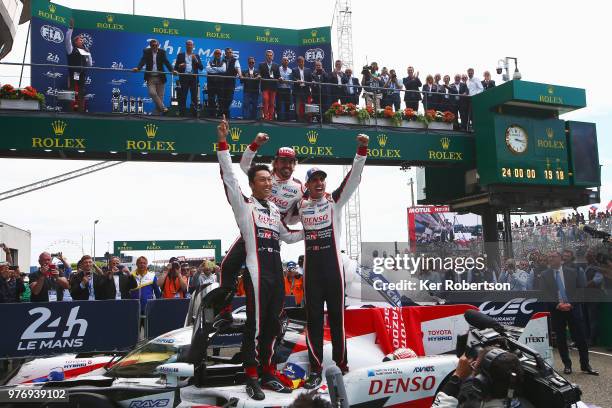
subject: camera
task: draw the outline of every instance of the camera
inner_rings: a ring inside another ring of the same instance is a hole
[[[496,70],[497,74],[502,74],[503,68],[501,67],[497,67]]]
[[[543,406],[554,408],[564,408],[569,407],[581,400],[581,389],[576,385],[571,383],[554,371],[536,351],[520,343],[495,320],[479,312],[469,311],[464,316],[472,327],[467,335],[459,336],[457,340],[457,353],[464,352],[468,357],[476,358],[484,348],[491,347],[513,353],[518,357],[523,374],[523,378],[519,395],[538,407]],[[484,395],[488,391],[485,383],[483,391]],[[479,369],[486,370],[486,364]]]
[[[54,253],[50,254],[52,258],[60,258],[62,256],[62,252],[57,252],[59,253]]]

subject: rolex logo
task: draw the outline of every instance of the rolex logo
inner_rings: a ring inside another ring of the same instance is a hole
[[[554,135],[554,132],[552,128],[546,128],[546,134],[549,139],[552,139]]]
[[[181,241],[180,244],[180,246],[184,246],[184,241]]]
[[[154,241],[152,241],[152,246],[155,246],[156,244],[156,242]]]
[[[51,123],[51,124],[53,131],[56,136],[62,136],[67,126],[67,123],[60,120],[57,120]]]
[[[113,23],[114,19],[114,16],[112,15],[107,15],[106,17],[106,21],[109,23]]]
[[[57,12],[56,11],[56,6],[53,4],[49,4],[49,8],[48,6],[50,12],[53,13]]]
[[[127,242],[123,242],[123,247],[127,246]]]
[[[554,87],[551,85],[550,84],[547,88],[547,90],[548,94],[552,95],[554,92]]]
[[[385,144],[386,146],[388,140],[388,136],[385,134],[380,134],[377,136],[377,140],[379,144],[381,147],[385,147]]]
[[[317,30],[313,29],[311,32],[311,36],[314,37],[318,36],[317,35]]]
[[[231,128],[229,131],[231,139],[233,142],[237,142],[239,141],[242,130],[243,129],[237,128]]]
[[[318,136],[318,132],[313,130],[309,130],[306,135],[307,139],[310,144],[314,144],[317,142]]]
[[[153,138],[155,137],[158,130],[158,128],[156,125],[152,124],[148,124],[144,126],[145,131],[148,138]]]
[[[168,20],[163,20],[162,24],[164,28],[168,28],[170,23],[169,22]]]
[[[264,31],[264,35],[266,36],[270,36],[271,32],[271,30],[269,29],[265,29]]]
[[[221,30],[221,26],[220,24],[216,24],[215,27],[214,26],[216,32],[220,32]]]
[[[443,150],[448,150],[448,149],[450,145],[450,139],[447,137],[445,137],[440,139],[440,142]]]

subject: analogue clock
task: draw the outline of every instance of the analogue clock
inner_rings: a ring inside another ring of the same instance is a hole
[[[519,154],[525,153],[527,149],[528,145],[528,136],[526,131],[522,127],[515,125],[510,125],[506,130],[505,142],[508,148],[512,153]]]

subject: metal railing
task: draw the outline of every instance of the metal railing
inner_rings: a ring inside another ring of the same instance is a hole
[[[427,122],[426,111],[431,109],[442,112],[449,111],[455,118],[451,121],[455,130],[470,130],[471,107],[470,96],[457,94],[449,87],[444,87],[444,92],[432,92],[391,88],[382,81],[373,86],[329,82],[329,74],[325,72],[325,80],[302,81],[278,79],[238,77],[201,73],[192,74],[128,69],[121,67],[75,67],[52,63],[20,63],[0,62],[0,66],[26,66],[32,69],[29,81],[37,83],[46,81],[31,81],[37,76],[46,76],[47,88],[37,90],[45,95],[44,110],[58,112],[77,110],[78,98],[69,85],[68,73],[70,68],[85,76],[82,91],[86,113],[117,113],[141,115],[150,115],[155,104],[145,81],[133,75],[152,75],[169,78],[159,92],[165,94],[165,89],[170,88],[170,116],[188,116],[198,119],[217,118],[224,113],[232,119],[259,120],[266,119],[281,122],[315,122],[321,124],[335,115],[331,112],[325,117],[334,102],[345,104],[352,103],[357,110],[368,108],[367,120],[361,119],[359,123],[372,126],[389,126],[390,112],[404,112],[409,106],[415,114],[410,120]],[[264,89],[272,82],[276,90],[274,115],[272,119],[266,118],[266,104],[262,96]],[[97,96],[88,92],[94,82],[107,84],[109,92],[102,103],[94,100]],[[139,81],[143,86],[134,94],[122,94],[122,88],[133,81]],[[186,86],[195,89],[195,96],[190,95],[191,105],[187,110],[187,90],[181,89]],[[243,107],[238,114],[232,114],[237,107]],[[352,116],[346,113],[342,116]]]

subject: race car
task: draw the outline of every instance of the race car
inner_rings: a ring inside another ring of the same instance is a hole
[[[141,345],[125,356],[110,356],[103,373],[82,375],[60,381],[58,377],[49,376],[51,381],[14,385],[8,389],[48,389],[59,388],[67,390],[70,404],[82,403],[88,406],[108,407],[113,406],[134,407],[189,407],[207,405],[245,407],[288,406],[302,390],[298,388],[290,395],[266,391],[266,400],[254,401],[244,393],[244,378],[239,351],[244,313],[238,309],[234,314],[234,325],[215,329],[213,305],[225,294],[215,285],[209,285],[194,299],[186,320],[187,326],[167,333]],[[469,326],[462,313],[475,307],[467,305],[394,307],[351,307],[346,311],[345,320],[350,371],[343,378],[350,406],[367,407],[387,407],[391,406],[420,407],[430,406],[434,396],[441,385],[454,369],[458,358],[454,354],[457,336],[468,331]],[[308,360],[304,332],[305,321],[302,309],[288,309],[285,330],[276,348],[275,361],[279,370],[290,367],[303,373],[294,379],[296,386],[308,373]],[[511,337],[524,343],[527,337],[544,335],[548,349],[547,315],[533,318],[525,329],[510,329],[508,333]],[[417,357],[405,359],[384,358],[400,349],[411,349]],[[331,345],[326,341],[324,352],[324,365],[331,366]],[[330,398],[326,384],[319,391],[323,396]],[[220,349],[220,356],[212,355],[211,349]]]

